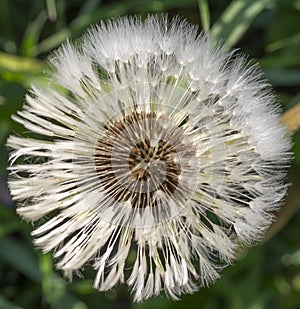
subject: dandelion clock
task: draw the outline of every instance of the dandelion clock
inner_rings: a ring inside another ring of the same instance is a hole
[[[248,64],[244,57],[231,53],[225,54],[220,47],[214,47],[206,36],[198,33],[196,27],[178,18],[169,20],[165,17],[150,16],[143,21],[135,17],[114,19],[91,28],[77,44],[66,42],[49,59],[52,69],[48,76],[48,83],[42,86],[32,86],[22,110],[13,117],[30,133],[25,136],[9,136],[8,146],[12,149],[9,186],[13,197],[17,202],[17,213],[26,220],[36,222],[33,234],[35,245],[45,252],[52,251],[58,267],[69,279],[74,274],[83,273],[85,266],[94,268],[94,288],[103,292],[125,283],[133,293],[135,302],[163,293],[176,300],[182,293],[192,293],[216,280],[222,268],[234,260],[237,249],[242,245],[251,245],[261,238],[274,219],[274,211],[278,209],[286,192],[284,181],[289,160],[290,142],[283,127],[279,123],[279,108],[273,95],[258,68]]]

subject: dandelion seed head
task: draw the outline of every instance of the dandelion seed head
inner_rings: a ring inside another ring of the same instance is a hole
[[[32,86],[22,110],[13,118],[34,134],[25,137],[9,136],[8,145],[12,148],[9,185],[13,198],[18,201],[17,213],[27,220],[38,223],[32,233],[35,244],[46,252],[52,251],[58,266],[69,279],[91,264],[95,272],[94,287],[103,292],[125,283],[130,287],[136,301],[141,301],[164,291],[167,296],[176,299],[183,293],[191,293],[219,278],[221,269],[234,260],[237,247],[241,245],[251,245],[259,240],[274,219],[274,211],[278,209],[286,192],[285,176],[290,160],[290,142],[283,127],[279,123],[280,110],[258,67],[249,65],[243,56],[223,52],[221,47],[214,47],[207,36],[198,33],[196,27],[178,18],[169,20],[165,17],[150,16],[142,21],[139,17],[113,19],[90,29],[78,44],[67,42],[49,58],[52,68],[47,86]]]

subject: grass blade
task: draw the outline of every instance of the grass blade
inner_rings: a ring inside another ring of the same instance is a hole
[[[38,42],[40,38],[40,35],[45,24],[47,20],[47,16],[46,12],[42,11],[33,22],[30,23],[27,28],[23,37],[21,49],[22,49],[22,54],[25,56],[29,57],[33,57],[33,56],[30,52]]]
[[[213,26],[211,32],[213,38],[217,41],[222,41],[225,49],[229,49],[233,47],[247,30],[256,17],[259,15],[269,2],[269,0],[255,0],[251,1],[247,0],[233,0],[227,8],[223,13],[219,19]]]
[[[48,13],[49,20],[51,21],[55,21],[57,18],[57,13],[55,0],[46,0],[47,9]]]
[[[87,0],[89,1],[85,1],[80,10],[77,16],[87,15],[93,12],[101,4],[102,0]]]
[[[4,295],[0,295],[0,308],[11,309],[23,309],[23,308],[19,306],[14,304],[3,296]]]
[[[297,34],[288,38],[277,41],[270,44],[266,46],[266,51],[269,52],[273,52],[292,45],[300,44],[300,33]]]
[[[41,283],[41,274],[38,266],[38,262],[33,252],[26,248],[23,244],[19,243],[11,237],[4,237],[0,239],[0,258],[15,269],[22,273],[29,278],[35,282]]]
[[[206,32],[208,32],[210,28],[210,14],[209,10],[208,1],[206,0],[198,0],[198,4],[201,18],[203,30]]]
[[[119,2],[106,4],[100,7],[100,9],[88,15],[82,15],[73,20],[68,27],[63,28],[43,41],[36,45],[32,53],[36,56],[42,53],[46,53],[55,48],[69,37],[70,38],[74,38],[80,35],[88,26],[109,18],[117,16],[121,16],[130,13],[130,14],[139,13],[163,12],[175,8],[177,9],[191,6],[191,4],[195,4],[194,0],[166,0],[162,1],[152,0],[133,0],[125,4]]]
[[[300,84],[300,70],[298,69],[292,69],[270,68],[264,70],[264,74],[267,79],[271,81],[274,85],[279,86],[299,86]]]
[[[8,53],[0,52],[0,72],[6,70],[14,72],[24,72],[40,74],[43,70],[45,67],[43,62],[37,59],[31,59],[29,58],[16,56]]]

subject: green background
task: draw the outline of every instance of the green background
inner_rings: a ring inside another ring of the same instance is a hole
[[[118,308],[150,309],[175,308],[196,308],[279,309],[300,308],[300,214],[297,210],[300,205],[300,172],[300,138],[299,129],[293,137],[295,158],[287,180],[291,183],[288,196],[279,220],[272,229],[265,241],[254,248],[243,250],[234,265],[224,270],[220,281],[208,288],[203,288],[196,294],[183,296],[181,301],[174,302],[161,296],[139,304],[132,304],[132,300],[126,288],[122,286],[115,290],[105,293],[100,293],[92,289],[92,279],[76,280],[70,284],[64,280],[55,268],[50,254],[45,255],[32,247],[30,232],[32,227],[16,216],[14,205],[10,198],[6,185],[8,151],[5,147],[6,138],[10,132],[18,133],[22,129],[11,120],[11,115],[21,108],[25,94],[31,83],[38,80],[47,66],[45,60],[48,54],[68,37],[74,39],[78,38],[88,26],[111,17],[129,14],[140,14],[145,17],[150,12],[167,12],[171,16],[178,14],[207,30],[210,26],[213,38],[222,41],[228,49],[238,48],[260,63],[266,76],[272,83],[284,110],[291,108],[300,101],[300,0],[240,0],[234,1],[210,0],[127,0],[121,1],[81,0],[0,0],[0,309],[28,309],[51,308],[55,309]]]

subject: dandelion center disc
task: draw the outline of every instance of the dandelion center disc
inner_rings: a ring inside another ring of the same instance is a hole
[[[138,210],[142,218],[146,212],[148,220],[150,216],[152,224],[171,219],[180,209],[181,201],[185,201],[194,188],[189,180],[195,178],[196,170],[192,164],[195,160],[196,151],[191,142],[186,139],[184,129],[166,120],[163,114],[143,111],[139,112],[135,111],[117,120],[112,120],[103,130],[98,141],[95,153],[95,164],[99,179],[107,195],[118,203],[123,203],[124,207],[130,208],[134,211]],[[135,213],[130,219],[134,221],[136,217]]]

